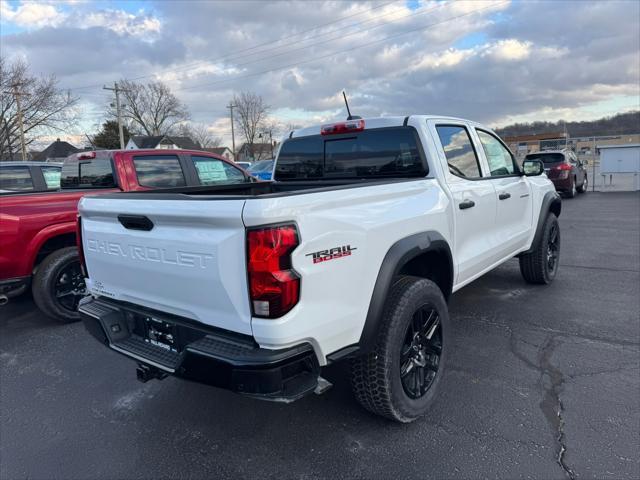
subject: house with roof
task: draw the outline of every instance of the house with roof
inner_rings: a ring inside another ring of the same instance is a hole
[[[230,161],[234,161],[234,156],[232,151],[227,147],[212,147],[208,148],[202,148],[201,150],[221,156],[225,158]]]
[[[273,158],[277,146],[266,143],[252,143],[254,144],[244,143],[239,149],[235,160],[238,162],[253,162]]]
[[[143,149],[178,149],[201,150],[200,145],[188,137],[178,136],[161,135],[159,136],[131,136],[125,147],[126,150]]]
[[[62,141],[58,138],[47,147],[47,148],[40,152],[34,152],[31,158],[35,161],[56,162],[62,162],[67,157],[72,154],[79,152],[81,150],[66,141]]]

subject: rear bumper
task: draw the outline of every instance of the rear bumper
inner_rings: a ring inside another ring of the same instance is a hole
[[[572,177],[567,177],[569,178],[563,179],[556,178],[550,179],[558,191],[571,191],[572,187],[573,179]]]
[[[157,379],[170,374],[179,377],[267,400],[290,402],[314,391],[318,385],[319,365],[311,345],[305,343],[294,347],[278,350],[262,349],[248,336],[209,327],[190,320],[115,301],[86,297],[80,304],[79,311],[86,328],[95,338],[106,346],[138,362],[145,372],[152,371]],[[171,325],[171,337],[176,339],[173,347],[162,347],[152,343],[147,335],[141,334],[140,327],[150,322]]]

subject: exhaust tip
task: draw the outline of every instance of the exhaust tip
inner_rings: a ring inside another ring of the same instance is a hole
[[[0,306],[6,305],[9,301],[9,298],[5,295],[0,295]]]

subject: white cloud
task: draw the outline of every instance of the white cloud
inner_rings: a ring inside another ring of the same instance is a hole
[[[477,49],[467,49],[461,50],[453,49],[449,49],[441,53],[433,53],[424,55],[412,68],[413,70],[430,69],[438,69],[454,67],[477,53]]]
[[[611,108],[623,109],[635,98],[638,105],[640,22],[640,2],[584,2],[576,11],[574,2],[555,1],[552,16],[546,2],[457,1],[453,2],[425,1],[414,12],[403,2],[383,5],[377,1],[265,1],[221,2],[158,1],[145,3],[145,11],[102,10],[92,2],[69,6],[58,3],[42,4],[68,16],[55,30],[31,28],[28,34],[7,35],[3,47],[15,55],[25,55],[37,72],[55,73],[64,87],[79,87],[126,78],[162,79],[190,108],[194,122],[205,122],[229,140],[228,102],[235,92],[252,91],[262,95],[280,122],[305,124],[343,116],[342,88],[346,88],[353,111],[359,115],[434,113],[465,117],[490,123],[521,119],[554,120],[559,115],[590,116],[590,105],[606,105],[596,111],[607,111],[610,99],[622,99]],[[99,89],[79,89],[79,94],[103,109],[105,93]],[[8,10],[13,23],[19,7],[1,0],[3,21]],[[61,52],[74,62],[59,62]]]
[[[129,35],[153,40],[160,32],[162,24],[159,19],[140,10],[136,14],[120,10],[111,9],[91,11],[91,4],[85,0],[31,1],[24,1],[14,7],[6,0],[0,0],[0,17],[3,23],[12,24],[27,29],[34,29],[46,27],[59,27],[64,23],[82,29],[97,27],[108,29],[120,35]],[[57,7],[66,6],[64,10]]]
[[[28,29],[46,27],[54,27],[62,23],[66,19],[66,14],[56,9],[55,5],[44,3],[24,2],[18,5],[14,8],[5,0],[0,0],[0,18],[3,23],[12,23],[20,27]]]
[[[94,12],[84,16],[81,23],[79,24],[80,28],[101,27],[111,30],[120,35],[127,35],[136,36],[144,38],[151,36],[153,37],[161,31],[161,24],[160,20],[152,16],[147,15],[142,11],[137,14],[130,13],[120,10],[102,10],[104,11]]]
[[[494,57],[495,59],[503,61],[517,61],[526,59],[530,56],[533,44],[528,41],[523,42],[516,39],[505,39],[507,40],[502,40],[492,45],[487,49],[486,54]]]

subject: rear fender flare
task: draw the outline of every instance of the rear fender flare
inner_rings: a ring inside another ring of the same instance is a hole
[[[409,262],[419,256],[432,251],[445,256],[447,261],[449,270],[447,278],[451,280],[446,286],[440,286],[446,299],[450,296],[453,282],[453,262],[450,247],[442,235],[434,231],[428,231],[415,234],[400,240],[393,244],[387,252],[381,265],[376,281],[358,346],[359,353],[367,353],[375,346],[378,330],[383,318],[383,312],[387,295],[392,285],[394,279]]]
[[[27,246],[25,254],[25,262],[22,269],[31,274],[38,254],[43,245],[49,240],[60,235],[72,234],[76,234],[76,222],[66,222],[49,226],[38,232]]]

